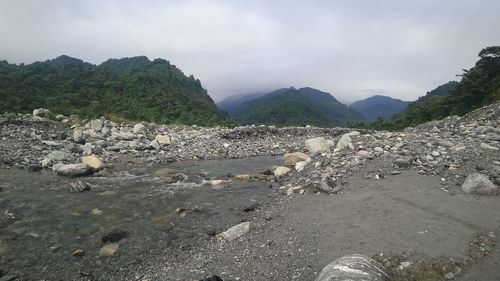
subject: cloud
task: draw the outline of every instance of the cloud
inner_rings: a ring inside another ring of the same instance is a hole
[[[217,101],[228,96],[273,90],[278,87],[309,86],[333,93],[340,101],[349,102],[378,93],[382,93],[406,100],[412,100],[439,85],[453,79],[462,69],[471,67],[477,59],[476,55],[483,47],[500,44],[500,18],[496,13],[500,8],[500,2],[491,0],[435,1],[428,0],[412,1],[367,0],[343,1],[297,1],[293,0],[259,1],[230,0],[112,1],[17,0],[0,2],[0,53],[3,59],[16,63],[50,59],[64,53],[97,64],[111,57],[115,58],[145,55],[151,58],[161,57],[171,61],[188,74],[195,74]]]

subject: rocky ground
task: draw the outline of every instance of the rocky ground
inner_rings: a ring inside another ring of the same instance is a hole
[[[283,166],[243,170],[215,175],[202,174],[190,175],[190,182],[216,187],[228,186],[228,193],[232,193],[231,183],[242,181],[248,183],[269,182],[268,198],[253,206],[240,220],[245,222],[225,235],[220,227],[209,235],[187,236],[183,241],[144,251],[127,252],[134,256],[113,255],[116,249],[106,257],[111,266],[101,266],[103,262],[82,264],[83,269],[69,279],[80,280],[196,280],[216,273],[225,280],[314,280],[324,266],[342,255],[361,254],[370,256],[380,264],[390,280],[500,280],[500,255],[495,245],[500,223],[498,187],[500,183],[500,104],[493,104],[460,117],[455,116],[396,132],[354,131],[346,128],[279,128],[264,126],[248,126],[231,129],[149,124],[124,124],[102,119],[82,120],[77,117],[55,116],[42,108],[31,115],[3,114],[0,118],[0,171],[19,168],[20,174],[29,173],[30,180],[43,171],[48,184],[62,182],[74,192],[80,192],[95,184],[96,178],[115,178],[119,175],[141,171],[150,176],[151,168],[185,160],[229,159],[259,156],[283,156]],[[0,249],[18,236],[5,234],[14,222],[11,201],[0,200],[1,213],[0,220]],[[44,269],[46,276],[30,277],[17,267],[0,267],[0,280],[51,280],[50,270]],[[163,171],[146,181],[146,185],[172,184],[180,180],[178,173]],[[15,189],[16,179],[11,178],[1,187],[0,193]],[[237,222],[233,218],[222,224],[226,229]],[[81,254],[72,252],[73,258]]]

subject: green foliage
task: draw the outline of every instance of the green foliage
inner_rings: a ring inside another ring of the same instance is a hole
[[[494,46],[483,49],[479,54],[480,59],[470,70],[464,70],[461,81],[457,83],[450,82],[437,88],[418,100],[409,104],[407,110],[395,115],[391,121],[379,120],[372,123],[350,123],[349,126],[359,128],[393,130],[398,130],[410,126],[415,126],[429,121],[443,118],[452,115],[461,115],[486,105],[500,101],[500,46]]]
[[[9,111],[27,113],[38,107],[47,108],[53,112],[68,115],[75,114],[85,117],[95,118],[104,115],[138,121],[146,121],[170,124],[178,124],[210,126],[234,126],[234,121],[224,112],[218,109],[199,81],[192,76],[188,77],[167,61],[160,59],[150,61],[145,57],[139,57],[119,59],[111,59],[98,66],[91,65],[80,60],[64,56],[52,60],[25,65],[13,65],[4,61],[0,62],[0,112]]]
[[[342,125],[348,120],[363,120],[362,116],[336,100],[330,94],[310,88],[302,88],[300,89],[291,88],[287,89],[281,89],[267,95],[248,102],[242,106],[241,110],[234,114],[235,119],[241,124],[257,124],[287,126],[299,126],[312,125],[320,127],[330,127]]]

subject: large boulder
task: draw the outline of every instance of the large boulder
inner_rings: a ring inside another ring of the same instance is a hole
[[[85,142],[85,138],[83,129],[81,128],[76,128],[73,132],[73,138],[74,142],[79,143],[83,143]]]
[[[477,194],[482,195],[493,194],[498,191],[498,187],[493,184],[487,177],[481,174],[477,173],[473,173],[468,176],[462,186],[462,191],[469,194]]]
[[[366,256],[354,254],[354,255],[345,256],[338,259],[327,265],[320,273],[315,281],[385,281],[389,280],[388,275],[380,264],[374,260]]]
[[[303,161],[310,161],[311,159],[307,154],[300,152],[297,152],[293,153],[289,153],[284,155],[284,161],[285,166],[293,166],[297,163]]]
[[[171,144],[171,140],[169,136],[163,135],[157,135],[155,138],[156,141],[158,141],[158,143],[165,145],[169,145]]]
[[[70,156],[68,153],[61,151],[52,151],[52,152],[48,154],[46,158],[49,159],[53,161],[61,161],[66,160],[70,158]]]
[[[104,124],[103,120],[100,119],[90,120],[90,125],[91,129],[98,132],[102,130],[104,125]]]
[[[327,140],[323,137],[315,137],[317,138],[312,138],[305,141],[305,144],[307,149],[310,153],[321,152],[329,152],[332,145],[333,147],[334,143],[332,140]]]
[[[62,164],[56,164],[52,166],[53,171],[57,173],[58,175],[67,176],[84,176],[89,174],[92,172],[90,167],[87,164],[81,163],[77,164],[70,164],[66,165]]]
[[[336,146],[337,149],[342,149],[346,147],[348,147],[352,149],[354,149],[354,145],[353,147],[351,136],[361,135],[360,134],[358,131],[352,131],[354,132],[347,133],[341,136]]]

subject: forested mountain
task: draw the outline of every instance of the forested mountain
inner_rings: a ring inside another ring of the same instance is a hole
[[[409,102],[396,99],[386,96],[376,95],[371,97],[352,103],[349,107],[355,110],[360,113],[365,117],[366,121],[371,122],[375,121],[378,117],[382,117],[386,120],[390,120],[395,113],[398,113],[406,109],[409,103]]]
[[[66,56],[61,56],[55,59],[26,65],[9,64],[5,61],[0,61],[0,112],[10,111],[27,113],[38,107],[47,108],[53,112],[67,115],[76,114],[85,117],[99,117],[103,115],[113,116],[138,121],[150,121],[171,124],[195,124],[207,126],[224,125],[233,125],[234,121],[224,112],[218,109],[212,99],[202,87],[200,81],[191,76],[184,75],[182,71],[164,59],[150,60],[143,56],[109,60],[97,66]]]
[[[500,101],[500,46],[492,46],[481,50],[479,54],[480,59],[476,62],[475,66],[468,70],[464,70],[461,81],[457,83],[449,82],[437,88],[418,100],[409,104],[407,110],[395,115],[391,121],[385,121],[380,119],[370,124],[356,123],[351,123],[350,126],[355,127],[378,129],[387,129],[398,130],[410,126],[414,126],[431,120],[443,118],[452,115],[462,115],[468,112],[486,105]],[[450,94],[432,94],[434,91],[443,92],[442,89],[448,89]]]
[[[449,96],[459,83],[456,81],[451,81],[449,82],[439,86],[433,90],[429,92],[426,93],[426,95],[422,96],[417,99],[417,101],[421,101],[429,98],[435,96],[440,96],[444,97],[445,96]]]
[[[265,95],[265,93],[254,93],[256,94],[251,94],[240,96],[235,96],[229,97],[225,99],[218,103],[217,104],[217,105],[220,109],[225,111],[232,115],[236,113],[242,108],[245,103],[249,101],[254,100]]]
[[[335,99],[331,94],[307,87],[298,89],[292,88],[286,88],[277,90],[259,98],[245,102],[239,111],[232,115],[240,124],[260,124],[286,126],[297,126],[312,125],[322,127],[331,127],[345,124],[348,121],[361,121],[365,119],[357,112],[349,108]]]

